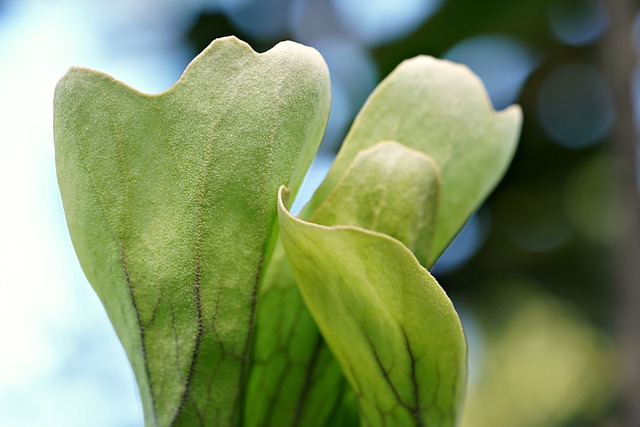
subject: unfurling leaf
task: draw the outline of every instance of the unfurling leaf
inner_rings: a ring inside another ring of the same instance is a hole
[[[361,111],[346,139],[329,174],[301,215],[303,219],[329,226],[350,225],[385,233],[398,239],[412,250],[423,266],[430,267],[464,223],[497,183],[508,165],[516,145],[522,114],[517,106],[495,113],[481,83],[466,67],[428,57],[419,57],[404,62],[379,85]],[[279,319],[289,319],[274,326],[258,327],[255,354],[259,363],[253,372],[263,380],[251,384],[250,393],[258,402],[263,396],[276,408],[281,420],[303,420],[303,425],[318,426],[335,424],[340,415],[339,404],[345,392],[349,402],[349,391],[341,388],[340,374],[325,357],[327,352],[316,325],[311,321],[299,294],[289,262],[281,245],[275,248],[280,261],[271,265],[259,298],[258,321],[259,326],[277,309]],[[287,359],[289,354],[299,355],[295,360]],[[404,146],[406,150],[396,150],[394,155],[392,149]],[[395,203],[389,203],[389,195],[395,197]],[[315,341],[313,353],[307,349]],[[267,372],[274,373],[269,383]],[[397,142],[378,143],[384,139]]]
[[[268,268],[260,291],[254,359],[245,410],[247,426],[273,425],[335,426],[343,412],[340,408],[349,392],[340,369],[324,341],[302,300],[289,262],[281,245],[276,247],[273,260]],[[438,201],[439,174],[432,160],[422,153],[412,150],[393,142],[383,142],[358,154],[352,165],[326,201],[313,213],[313,221],[326,225],[353,225],[391,234],[412,248],[418,237],[431,229]]]
[[[297,219],[290,215],[282,202],[279,208],[281,237],[305,302],[354,391],[363,425],[372,426],[394,425],[401,426],[454,426],[466,380],[466,343],[460,322],[450,301],[435,280],[402,243],[383,234],[351,226],[326,227]]]
[[[433,159],[441,174],[440,198],[433,238],[422,243],[429,248],[426,256],[422,256],[424,249],[415,252],[423,265],[431,266],[464,224],[499,181],[511,160],[517,143],[521,121],[521,109],[516,105],[499,112],[494,111],[480,80],[465,66],[425,56],[420,56],[403,62],[376,88],[356,118],[328,175],[304,211],[303,216],[313,212],[335,186],[358,153],[382,141],[394,141],[424,153]]]

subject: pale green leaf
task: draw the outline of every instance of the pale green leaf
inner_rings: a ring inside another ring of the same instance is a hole
[[[358,153],[380,141],[394,141],[423,152],[433,159],[441,172],[440,204],[432,241],[423,241],[425,247],[431,247],[426,258],[421,257],[424,251],[416,252],[423,265],[431,265],[504,174],[514,152],[520,129],[521,112],[518,106],[512,106],[497,114],[493,109],[480,80],[464,66],[428,57],[420,56],[403,62],[374,91],[359,114],[345,140],[330,172],[303,213],[303,218],[314,211],[335,186]]]
[[[168,91],[159,95],[144,95],[103,74],[74,67],[58,84],[55,96],[54,128],[58,177],[71,236],[85,274],[102,301],[132,363],[140,389],[147,425],[234,425],[237,421],[242,405],[258,282],[275,240],[276,192],[282,183],[297,188],[323,135],[329,107],[329,81],[325,63],[315,50],[287,41],[260,55],[235,38],[218,39],[191,63],[179,81]]]
[[[423,265],[430,267],[455,234],[495,185],[505,170],[514,150],[521,121],[519,107],[512,107],[498,114],[493,111],[480,81],[463,66],[426,57],[419,57],[403,63],[376,89],[356,120],[327,178],[300,216],[329,225],[355,225],[371,229],[374,212],[358,205],[367,198],[380,196],[378,189],[390,170],[384,165],[384,156],[380,156],[379,171],[370,168],[368,179],[355,180],[342,189],[335,189],[347,181],[345,175],[353,174],[353,166],[363,152],[381,140],[394,140],[427,154],[440,176],[441,187],[438,193],[439,203],[434,203],[436,198],[428,188],[420,187],[419,171],[414,181],[407,180],[405,188],[395,190],[426,205],[395,206],[398,217],[388,212],[389,222],[378,230],[401,239],[415,254]],[[269,268],[288,272],[271,272],[271,279],[259,301],[287,297],[286,304],[277,304],[280,312],[301,312],[303,303],[294,299],[296,292],[288,263],[284,261]],[[324,389],[338,380],[315,374],[308,358],[306,376],[314,380],[304,384],[307,390]],[[297,399],[300,388],[285,382],[267,394],[286,401]],[[319,333],[311,322],[299,322],[284,330],[291,336],[314,336]],[[257,332],[277,342],[279,353],[286,354],[298,345],[295,339],[279,340],[263,328]],[[265,362],[263,369],[280,369],[286,372],[286,364],[278,366]],[[323,425],[323,417],[314,417],[315,425]],[[307,405],[314,408],[322,403],[307,400]],[[400,237],[412,229],[412,239]],[[326,203],[326,198],[342,199],[333,203]],[[412,222],[401,215],[413,215]],[[419,212],[426,216],[419,222]],[[386,203],[385,210],[394,208]],[[417,172],[410,168],[407,172]]]
[[[281,237],[305,302],[354,391],[363,425],[374,426],[454,426],[466,381],[466,345],[460,322],[450,301],[435,280],[406,247],[397,240],[383,234],[351,226],[326,227],[297,219],[290,215],[283,203],[279,203]]]
[[[309,220],[317,224],[330,226],[341,225],[351,225],[386,234],[399,240],[415,253],[426,255],[433,237],[440,191],[440,175],[438,167],[433,159],[419,151],[414,150],[395,142],[380,142],[372,147],[359,152],[332,191],[310,216]]]
[[[348,393],[341,372],[302,301],[290,265],[285,256],[283,249],[279,244],[267,271],[259,293],[254,360],[245,411],[247,425],[298,425],[311,426],[334,425],[344,393]],[[312,220],[323,225],[354,225],[389,234],[412,248],[420,236],[428,231],[435,217],[439,177],[436,166],[427,155],[392,142],[382,142],[367,150],[360,152],[335,189],[313,215]]]

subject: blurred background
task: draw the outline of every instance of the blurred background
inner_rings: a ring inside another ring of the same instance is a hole
[[[235,34],[261,52],[287,38],[318,48],[331,70],[333,103],[329,126],[321,151],[305,184],[307,197],[324,175],[351,121],[375,85],[403,60],[423,53],[465,63],[481,77],[497,110],[518,102],[525,112],[520,148],[504,181],[458,236],[433,271],[460,310],[470,343],[470,387],[462,427],[640,426],[640,209],[636,129],[640,120],[633,107],[640,98],[640,77],[634,61],[640,47],[640,22],[634,1],[625,0],[365,0],[0,0],[0,187],[3,200],[0,227],[0,331],[4,344],[0,356],[0,426],[142,426],[142,418],[134,382],[124,353],[101,306],[79,268],[67,232],[55,177],[52,134],[52,100],[55,84],[71,64],[103,70],[145,92],[159,92],[173,85],[189,61],[216,37]]]

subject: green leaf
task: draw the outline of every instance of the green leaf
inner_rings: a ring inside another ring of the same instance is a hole
[[[519,107],[512,107],[498,114],[493,111],[480,81],[465,67],[427,57],[420,57],[405,62],[380,84],[358,116],[327,178],[300,216],[325,225],[353,225],[382,232],[398,238],[413,251],[423,265],[430,267],[458,230],[487,195],[503,173],[513,153],[521,121]],[[269,398],[263,408],[274,407],[283,420],[291,420],[293,410],[309,425],[334,425],[321,414],[334,413],[334,399],[314,400],[308,396],[344,393],[335,385],[340,383],[325,363],[320,370],[314,361],[327,350],[321,344],[309,355],[292,360],[287,355],[309,344],[302,340],[320,335],[315,325],[306,319],[308,315],[299,298],[291,267],[281,254],[283,260],[271,266],[259,299],[258,322],[262,326],[261,317],[270,318],[275,309],[280,319],[289,319],[274,332],[271,326],[259,327],[255,356],[260,362],[253,372],[263,380],[255,382],[252,402]],[[397,141],[423,153],[429,161],[424,170],[433,170],[434,176],[431,185],[427,185],[419,168],[392,168],[393,155],[387,161],[388,150],[381,150],[365,162],[363,155],[375,144],[384,139]],[[405,179],[404,187],[396,186],[394,196],[414,201],[403,206],[385,203],[383,210],[374,202],[367,206],[366,200],[379,198],[386,179],[398,178],[393,174],[405,174],[408,178],[414,172],[415,180]],[[375,210],[385,213],[387,219],[376,228]],[[271,372],[278,381],[268,383],[265,372]],[[295,410],[285,404],[296,401]],[[440,184],[434,185],[436,174]],[[275,252],[284,252],[279,245]],[[362,168],[366,163],[373,167]]]
[[[244,425],[248,427],[261,426],[337,426],[334,420],[347,390],[346,381],[339,366],[325,343],[301,297],[289,262],[286,257],[282,244],[278,244],[267,270],[259,292],[253,361],[245,404]]]
[[[428,57],[422,56],[402,62],[374,91],[359,114],[345,140],[330,172],[301,216],[306,217],[316,209],[334,188],[359,152],[381,141],[394,141],[425,153],[435,161],[441,173],[440,204],[432,240],[426,234],[421,244],[430,250],[420,250],[416,253],[423,265],[431,265],[501,178],[511,160],[518,139],[521,121],[521,112],[518,106],[512,106],[501,112],[494,112],[480,80],[464,66]]]
[[[514,149],[520,123],[520,112],[516,106],[496,115],[491,108],[481,82],[464,67],[431,58],[422,57],[405,62],[381,84],[364,107],[349,134],[328,177],[303,212],[302,217],[326,225],[353,225],[385,233],[397,238],[412,250],[423,265],[430,266],[497,181],[505,169]],[[297,402],[294,411],[310,425],[327,425],[326,418],[320,414],[334,413],[334,400],[312,400],[308,396],[328,394],[322,390],[335,389],[339,381],[323,363],[321,372],[314,361],[327,351],[322,345],[317,346],[315,352],[292,362],[287,355],[304,345],[300,337],[310,339],[319,335],[316,326],[310,321],[290,321],[274,334],[268,326],[259,328],[255,357],[262,360],[254,372],[282,373],[274,385],[262,380],[256,388],[253,401],[269,396],[269,405],[274,405],[280,415],[291,413],[292,409],[284,404],[278,407],[277,402]],[[277,306],[279,317],[285,319],[305,319],[308,315],[298,297],[290,267],[285,260],[268,268],[271,272],[260,295],[260,304],[265,306],[263,316],[268,317]],[[422,167],[402,167],[403,163],[394,158],[391,150],[376,150],[377,156],[365,157],[371,146],[385,139],[394,139],[426,154],[429,163]],[[405,204],[379,203],[389,186],[395,189],[389,193]],[[433,171],[432,181],[424,179],[423,171]],[[378,212],[384,212],[384,221],[376,219]],[[395,179],[395,184],[387,186],[384,180]],[[260,337],[271,344],[262,347]]]
[[[260,289],[254,359],[245,410],[247,425],[298,425],[311,426],[336,425],[334,420],[346,389],[343,376],[301,299],[290,265],[280,244],[276,249]],[[313,215],[312,220],[323,225],[354,225],[389,234],[412,248],[419,236],[429,231],[435,218],[439,177],[436,166],[427,155],[392,142],[382,142],[367,150],[360,152],[335,189]]]
[[[299,288],[306,304],[354,391],[363,424],[373,426],[392,425],[451,426],[455,423],[466,380],[466,345],[461,325],[452,304],[435,280],[406,247],[397,240],[383,234],[351,226],[326,227],[297,219],[290,215],[283,203],[280,191],[279,216],[282,242],[293,267]]]
[[[440,188],[440,173],[438,167],[431,157],[395,142],[379,142],[372,147],[359,152],[332,191],[310,216],[309,220],[320,225],[332,226],[339,225],[351,225],[382,233],[397,239],[414,252],[424,253],[429,250],[428,244],[432,241],[438,207]]]
[[[233,425],[237,423],[242,403],[258,283],[275,241],[276,193],[281,184],[298,188],[323,134],[329,107],[329,80],[325,63],[316,51],[288,41],[261,55],[233,37],[216,40],[191,63],[179,81],[165,93],[153,96],[140,93],[103,74],[85,69],[72,68],[56,87],[54,125],[58,178],[71,237],[85,274],[102,301],[133,366],[139,386],[147,425]]]

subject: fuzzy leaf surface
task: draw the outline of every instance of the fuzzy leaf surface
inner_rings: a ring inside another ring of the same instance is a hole
[[[254,359],[245,411],[248,426],[269,425],[294,425],[314,426],[335,425],[342,411],[340,407],[348,391],[342,372],[325,343],[301,298],[290,263],[287,259],[282,246],[277,245],[273,260],[268,268],[260,291]],[[409,149],[394,142],[382,142],[357,154],[352,164],[334,190],[312,216],[312,221],[325,225],[352,225],[389,234],[413,249],[420,235],[429,230],[436,214],[439,186],[439,174],[434,162],[421,152]]]
[[[147,426],[220,426],[237,424],[242,405],[258,284],[275,241],[277,190],[283,183],[297,189],[312,159],[323,134],[329,110],[329,81],[327,67],[317,51],[291,42],[283,42],[264,54],[257,54],[246,44],[231,37],[216,40],[188,66],[180,80],[169,90],[159,95],[144,95],[104,74],[74,67],[58,83],[54,103],[54,130],[58,178],[70,233],[83,270],[104,305],[133,366],[141,394]]]
[[[435,280],[402,243],[386,235],[352,226],[326,227],[292,217],[282,202],[278,208],[283,245],[290,260],[302,295],[325,340],[338,361],[356,397],[362,424],[369,426],[454,426],[466,381],[466,344],[461,325],[451,302]]]
[[[333,189],[358,153],[381,141],[393,141],[425,153],[435,161],[441,173],[440,205],[432,236],[423,240],[423,248],[415,252],[423,265],[428,266],[433,263],[502,177],[514,153],[521,126],[521,109],[516,105],[499,112],[495,112],[480,80],[467,67],[426,56],[421,56],[402,62],[374,91],[356,118],[329,173],[303,213],[303,217],[311,213]]]

